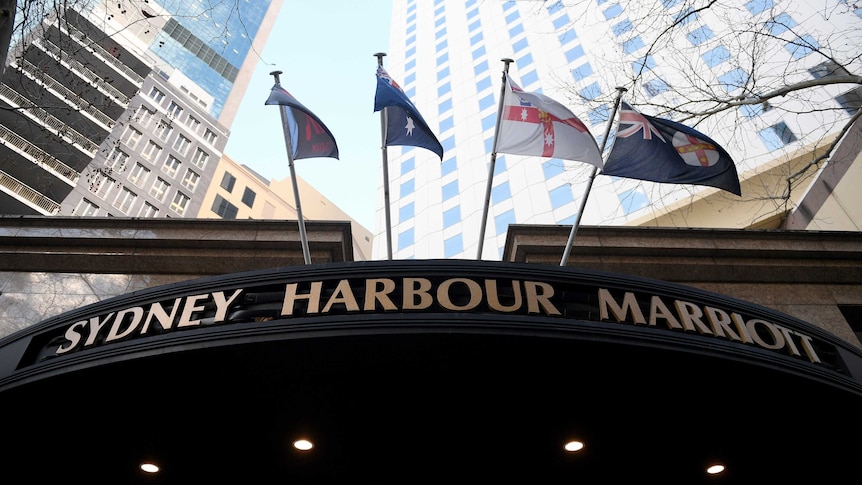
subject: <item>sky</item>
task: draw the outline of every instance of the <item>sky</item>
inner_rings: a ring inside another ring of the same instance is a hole
[[[377,52],[388,52],[392,0],[285,0],[263,51],[233,125],[224,153],[236,162],[247,166],[266,178],[280,180],[291,176],[278,107],[264,104],[274,84],[273,71],[281,71],[280,84],[325,124],[332,132],[339,150],[339,158],[315,158],[294,160],[294,172],[368,230],[374,232],[375,206],[382,161],[380,114],[373,111],[376,84]],[[288,202],[294,203],[294,194],[282,194]],[[300,192],[300,204],[305,203]],[[383,57],[384,68],[388,60]]]

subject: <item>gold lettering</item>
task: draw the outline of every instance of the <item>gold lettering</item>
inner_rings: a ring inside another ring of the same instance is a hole
[[[395,282],[390,279],[368,279],[366,282],[365,297],[363,310],[368,311],[372,311],[376,309],[376,302],[380,303],[384,310],[397,310],[396,306],[389,297],[390,293],[395,290]],[[380,286],[381,290],[377,291]]]
[[[62,345],[57,349],[56,354],[63,354],[75,348],[80,341],[81,335],[76,329],[77,327],[86,328],[87,324],[86,319],[72,324],[66,331],[64,335],[67,341],[68,345]]]
[[[810,336],[798,333],[794,333],[800,337],[802,347],[809,359],[813,363],[821,363],[821,361],[815,350],[811,344],[811,340],[812,340]]]
[[[482,300],[482,290],[478,283],[472,280],[464,278],[455,278],[446,280],[438,287],[437,294],[437,299],[441,306],[449,310],[462,311],[471,310],[480,304]],[[450,298],[449,291],[451,286],[456,283],[462,283],[466,286],[470,293],[470,297],[468,303],[462,306],[455,305]]]
[[[329,312],[333,304],[339,303],[344,304],[347,311],[358,311],[359,309],[356,299],[349,284],[349,280],[344,279],[340,281],[332,295],[324,306],[323,313]]]
[[[513,280],[512,283],[514,298],[513,305],[505,306],[500,303],[497,288],[497,280],[487,279],[485,281],[485,286],[489,307],[493,310],[504,312],[511,312],[520,309],[522,302],[522,298],[520,286],[520,282],[517,280]]]
[[[433,299],[429,292],[432,286],[430,280],[423,278],[404,278],[403,283],[403,303],[402,308],[406,310],[421,310],[429,307],[433,304]]]
[[[781,349],[785,344],[784,339],[780,331],[772,324],[763,320],[757,319],[753,319],[746,322],[750,335],[756,344],[764,348],[772,350]],[[774,342],[770,343],[764,341],[754,326],[760,324],[767,329],[772,336]]]
[[[291,283],[287,284],[282,308],[281,315],[293,315],[295,300],[300,299],[308,299],[307,314],[318,313],[322,282],[312,282],[309,294],[297,294],[297,283]]]
[[[118,312],[113,324],[105,341],[108,342],[125,337],[135,330],[140,323],[143,316],[143,309],[140,307],[132,307],[134,308],[125,309]],[[119,331],[120,327],[125,319],[126,315],[132,313],[132,318],[127,329],[121,332]]]
[[[685,329],[689,331],[697,330],[701,334],[707,334],[712,335],[712,332],[709,328],[701,319],[703,313],[699,306],[692,303],[678,300],[674,300],[674,305],[682,322]]]
[[[100,322],[98,316],[91,317],[89,322],[90,324],[90,333],[84,345],[84,346],[88,346],[94,344],[97,337],[98,333],[105,324],[111,319],[115,312],[112,312],[106,316],[104,320]]]
[[[737,313],[732,313],[731,318],[739,333],[740,338],[743,343],[752,343],[752,340],[744,321],[741,315]]]
[[[209,295],[193,295],[185,298],[185,303],[177,327],[182,327],[199,325],[201,321],[200,319],[192,320],[192,314],[196,311],[201,311],[205,310],[205,306],[196,304],[199,300],[206,299]]]
[[[670,310],[658,296],[651,296],[649,326],[655,326],[659,318],[664,319],[669,329],[682,329],[682,326]]]
[[[704,309],[708,320],[713,330],[714,334],[718,337],[723,337],[735,341],[742,341],[741,337],[737,334],[731,326],[733,322],[730,315],[726,312],[722,310],[707,306]]]
[[[561,315],[561,313],[553,304],[550,299],[554,294],[554,289],[551,285],[546,283],[526,281],[524,284],[525,288],[527,304],[529,313],[540,313],[540,305],[546,315]]]
[[[623,323],[626,319],[627,315],[631,312],[632,320],[634,324],[646,324],[646,321],[638,305],[633,293],[629,292],[624,293],[623,304],[619,305],[607,289],[600,288],[598,295],[600,311],[600,320],[608,320],[611,312],[617,323]]]
[[[225,321],[227,312],[231,303],[242,293],[242,289],[236,289],[229,299],[225,299],[224,292],[217,292],[211,293],[216,306],[216,311],[214,317],[214,322],[216,323]]]
[[[180,305],[181,298],[176,298],[172,306],[170,315],[167,313],[159,302],[156,302],[152,304],[149,310],[147,318],[141,331],[141,335],[147,333],[151,322],[154,316],[164,330],[168,330],[172,328],[175,317]]]

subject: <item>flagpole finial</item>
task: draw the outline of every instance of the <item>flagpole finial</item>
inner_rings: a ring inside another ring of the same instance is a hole
[[[378,58],[378,66],[382,66],[383,62],[382,61],[383,57],[387,55],[386,53],[382,52],[378,52],[373,55]]]
[[[627,88],[626,88],[622,86],[617,86],[615,89],[620,93],[622,93],[627,92]]]
[[[275,82],[276,84],[280,84],[280,79],[279,77],[282,72],[277,70],[278,71],[274,71],[270,72],[270,75],[274,76]]]

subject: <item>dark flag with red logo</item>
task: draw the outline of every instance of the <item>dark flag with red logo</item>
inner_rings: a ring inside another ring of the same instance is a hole
[[[709,137],[693,129],[670,120],[643,115],[622,101],[618,127],[612,147],[602,170],[602,174],[662,183],[706,185],[728,191],[736,195],[742,195],[735,165],[729,154]]]
[[[281,105],[285,115],[285,132],[290,134],[290,138],[292,142],[292,158],[296,159],[326,157],[338,159],[338,149],[334,137],[327,127],[317,117],[286,90],[277,83],[272,89],[269,97],[265,103],[267,105]]]

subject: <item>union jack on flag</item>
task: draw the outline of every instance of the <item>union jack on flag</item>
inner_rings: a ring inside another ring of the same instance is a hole
[[[691,128],[670,120],[643,115],[623,101],[620,110],[618,128],[612,147],[602,170],[602,174],[663,183],[705,185],[722,189],[741,196],[741,190],[735,165],[729,154],[717,143],[705,135]]]

